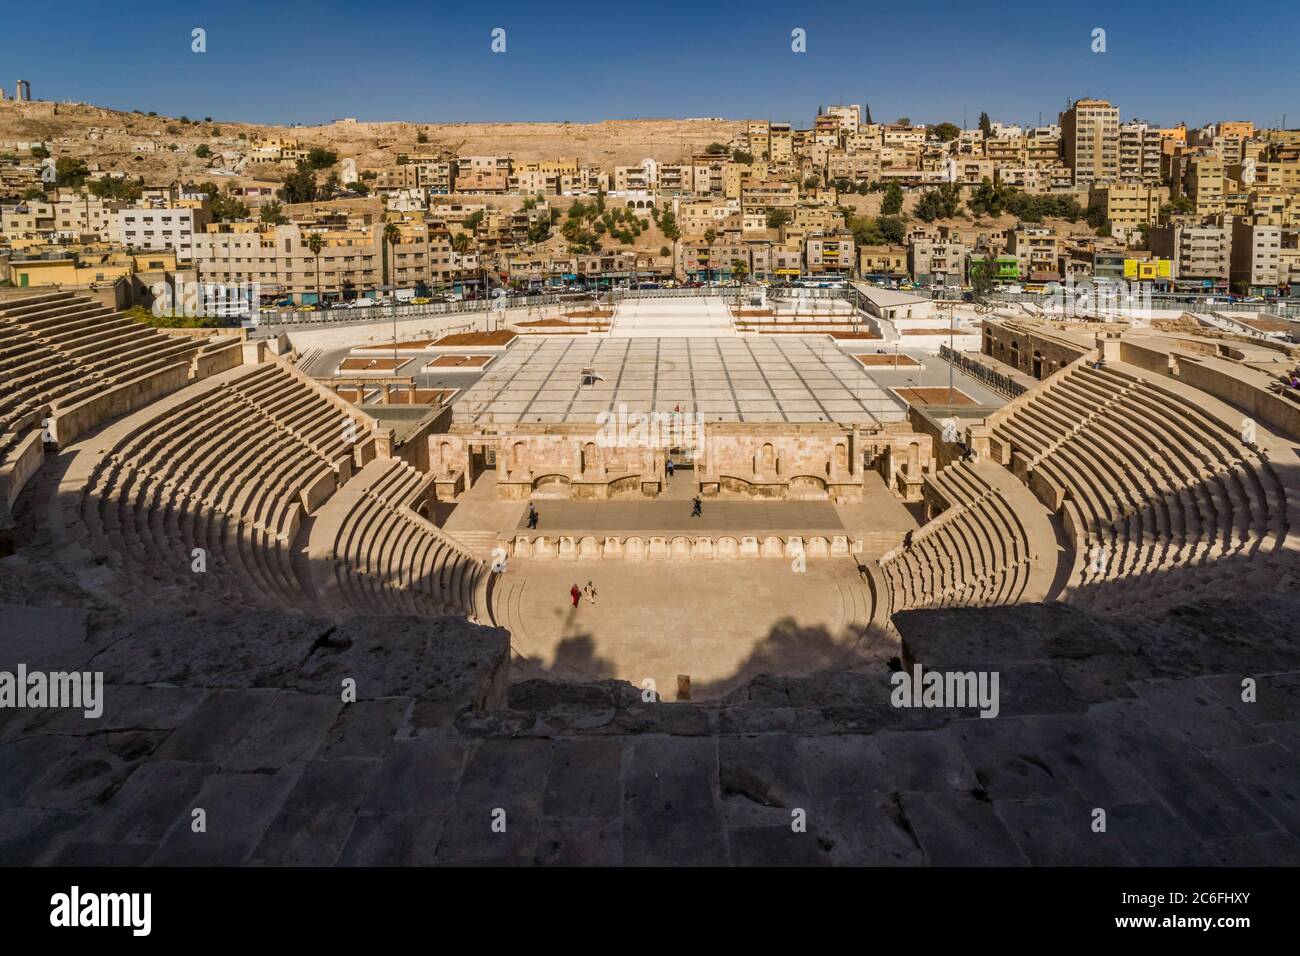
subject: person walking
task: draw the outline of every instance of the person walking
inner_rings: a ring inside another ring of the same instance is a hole
[[[572,601],[572,607],[576,609],[578,607],[581,596],[581,592],[577,584],[574,582],[569,593]]]
[[[534,529],[538,526],[539,515],[531,501],[528,506],[527,521],[527,527],[530,529]]]
[[[666,473],[668,478],[671,479],[674,473],[674,464],[670,457],[669,459],[666,460]]]
[[[691,517],[702,517],[702,502],[700,496],[696,495],[693,501],[693,508],[691,513]]]
[[[592,581],[588,581],[583,591],[583,592],[589,605],[595,606],[597,592]]]
[[[903,541],[904,551],[911,551],[913,544],[913,531],[909,530],[905,534]]]

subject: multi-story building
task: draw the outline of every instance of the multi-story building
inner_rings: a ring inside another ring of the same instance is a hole
[[[1060,281],[1061,277],[1060,266],[1060,244],[1055,234],[1051,228],[1022,226],[1010,232],[1008,239],[1007,254],[1015,257],[1018,261],[1020,275],[1030,282]]]
[[[906,246],[886,245],[859,246],[858,253],[858,269],[861,276],[868,279],[902,279],[908,275],[909,250]]]
[[[961,285],[965,271],[965,262],[971,251],[970,247],[962,242],[940,237],[923,236],[913,239],[908,248],[908,268],[915,282],[921,285]]]
[[[1148,231],[1149,249],[1154,257],[1168,258],[1173,262],[1172,272],[1175,288],[1191,291],[1226,291],[1229,285],[1232,235],[1229,229],[1219,226],[1194,225],[1181,221],[1175,221]]]
[[[1232,288],[1250,295],[1275,294],[1281,283],[1280,267],[1281,263],[1282,229],[1278,226],[1254,223],[1241,219],[1235,219],[1232,223],[1232,232],[1230,262],[1230,279]]]
[[[118,211],[114,240],[133,250],[171,249],[182,260],[192,259],[194,235],[203,231],[212,219],[205,204],[195,208],[147,208],[133,207]]]
[[[1140,122],[1121,123],[1119,141],[1119,179],[1126,182],[1138,182],[1157,186],[1161,181],[1162,140],[1159,128]]]
[[[782,163],[791,162],[794,157],[793,133],[790,123],[769,123],[769,151],[770,160],[774,163]]]
[[[1120,171],[1119,150],[1119,109],[1104,100],[1082,99],[1074,102],[1071,107],[1060,115],[1062,155],[1065,165],[1072,170],[1075,185],[1088,185],[1096,181],[1108,182],[1117,180]]]
[[[847,275],[851,273],[855,265],[855,246],[853,236],[847,232],[842,234],[809,236],[805,241],[805,261],[808,272],[813,274],[832,273]]]
[[[1137,183],[1094,185],[1089,191],[1089,205],[1101,208],[1114,236],[1121,239],[1127,237],[1142,224],[1155,225],[1158,221],[1160,208],[1169,198],[1169,190],[1162,186]]]

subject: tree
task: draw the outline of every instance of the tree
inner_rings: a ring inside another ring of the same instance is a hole
[[[806,190],[813,190],[818,188],[821,182],[820,177],[816,175],[810,175],[803,181],[803,188]]]
[[[212,151],[207,144],[200,144],[195,151],[195,156],[202,159],[208,158],[212,156]]]
[[[876,224],[882,238],[886,244],[899,245],[904,242],[905,234],[905,226],[902,220],[896,217],[883,216],[876,219]]]
[[[295,167],[295,171],[287,176],[282,187],[279,191],[278,196],[283,202],[291,204],[312,202],[317,199],[317,187],[314,172],[308,164],[300,161]]]
[[[732,152],[732,161],[738,163],[748,165],[753,163],[754,158],[752,153],[737,149]]]
[[[866,125],[873,125],[869,103],[865,104],[865,114],[863,118],[863,123]]]
[[[452,237],[451,242],[452,251],[459,255],[464,255],[468,253],[471,247],[472,241],[470,234],[461,232]]]
[[[886,189],[881,208],[882,215],[895,215],[901,212],[903,204],[903,191],[897,182],[890,182]]]
[[[472,234],[476,234],[483,221],[485,215],[484,211],[480,210],[469,215],[464,221],[464,226],[466,230]]]
[[[143,179],[134,180],[124,177],[105,177],[89,183],[88,188],[91,194],[103,199],[134,201],[139,200],[142,194]]]
[[[417,143],[422,144],[428,143],[429,139],[427,133],[422,130],[417,133],[416,140]]]
[[[1100,202],[1094,202],[1089,205],[1086,215],[1086,220],[1089,226],[1095,229],[1102,227],[1107,221],[1105,204]]]
[[[551,236],[551,225],[549,219],[540,219],[530,223],[527,233],[529,242],[536,244],[546,241]]]
[[[936,190],[929,190],[922,195],[915,209],[916,216],[923,221],[928,223],[940,218],[944,215],[942,200]]]
[[[748,273],[748,267],[741,259],[733,259],[731,264],[733,277],[743,284],[744,280]]]
[[[41,144],[36,145],[31,147],[30,152],[32,157],[41,160],[49,158],[51,154],[48,148]]]
[[[272,201],[260,207],[259,218],[262,223],[270,225],[282,225],[287,223],[287,219],[282,213],[282,207],[280,203]]]
[[[85,161],[79,158],[59,157],[56,161],[55,167],[57,183],[61,186],[76,188],[82,186],[89,175],[89,170]]]
[[[896,125],[904,127],[911,127],[910,117],[899,117],[896,122]]]
[[[985,176],[978,187],[976,187],[968,204],[972,211],[977,215],[1000,216],[1009,193],[1009,189],[1003,184],[994,182]]]
[[[195,191],[201,192],[208,196],[210,206],[214,221],[232,221],[247,218],[250,211],[244,202],[228,192],[223,194],[215,183],[206,182],[194,187]]]
[[[366,183],[359,181],[354,181],[346,185],[346,189],[356,195],[364,197],[370,194],[370,188]]]
[[[321,234],[317,232],[309,233],[305,243],[315,258],[316,286],[317,302],[323,301],[320,284],[320,254],[324,246],[324,240]]]
[[[969,279],[972,289],[973,296],[977,299],[983,298],[992,292],[995,286],[994,273],[996,266],[995,260],[991,256],[986,254],[981,260],[972,260],[969,269]]]
[[[706,155],[725,155],[728,151],[725,145],[717,142],[713,142],[706,146],[705,151]]]
[[[312,169],[317,170],[327,168],[334,165],[337,161],[337,153],[326,149],[322,147],[314,147],[308,151],[306,163]]]
[[[395,246],[401,237],[400,228],[394,223],[390,222],[385,225],[382,234],[382,240],[385,246],[385,259],[383,271],[385,285],[391,285],[396,283],[390,281],[390,264],[395,258]]]
[[[992,126],[991,121],[987,112],[982,111],[980,115],[978,125],[984,137],[987,138],[992,134]]]
[[[934,127],[934,132],[937,138],[942,142],[949,142],[958,138],[961,131],[955,124],[948,122],[943,122]]]
[[[672,252],[674,276],[676,275],[677,247],[681,233],[675,217],[675,213],[671,210],[665,210],[660,216],[660,229],[666,239],[672,241]]]
[[[767,210],[766,222],[769,229],[778,229],[790,222],[793,217],[791,212],[787,209],[779,207],[772,207]]]

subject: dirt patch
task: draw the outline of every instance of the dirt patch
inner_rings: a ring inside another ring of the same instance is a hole
[[[894,392],[910,404],[917,405],[935,405],[968,406],[977,404],[971,397],[955,388],[950,391],[947,387],[896,388]]]
[[[439,357],[425,366],[425,370],[437,368],[475,368],[484,366],[493,357],[484,355],[445,355]]]
[[[410,360],[406,359],[347,358],[339,366],[340,371],[361,372],[393,371]]]
[[[920,363],[908,355],[874,354],[855,354],[851,356],[861,364],[868,367],[890,367],[907,368],[918,367]]]
[[[455,333],[444,336],[438,339],[432,344],[436,347],[502,346],[507,344],[516,337],[516,333],[506,330],[499,330],[490,332],[477,332]]]

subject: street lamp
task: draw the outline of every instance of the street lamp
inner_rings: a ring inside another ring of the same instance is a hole
[[[378,287],[379,291],[386,293],[391,293],[390,302],[390,308],[393,326],[393,355],[394,365],[393,374],[396,375],[398,359],[398,340],[396,302],[395,292],[397,287],[393,285],[382,285]]]

